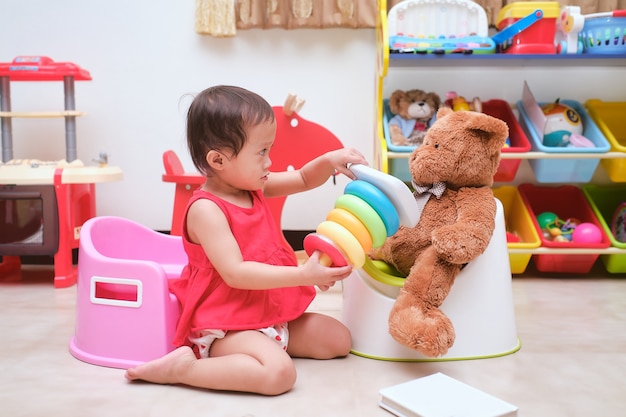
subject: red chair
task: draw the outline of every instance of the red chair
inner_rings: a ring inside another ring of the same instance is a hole
[[[171,182],[176,183],[174,203],[172,218],[171,229],[170,234],[178,236],[182,235],[182,222],[187,203],[195,190],[204,182],[204,177],[198,173],[189,173],[185,172],[182,164],[176,153],[172,150],[168,150],[163,153],[163,162],[166,173],[162,175],[163,182]]]

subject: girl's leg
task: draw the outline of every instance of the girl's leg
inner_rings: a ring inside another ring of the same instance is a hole
[[[289,342],[287,352],[293,357],[300,357],[318,359],[329,359],[345,356],[349,354],[351,346],[351,338],[350,331],[341,322],[327,315],[316,313],[306,313],[297,319],[289,323]]]
[[[178,383],[206,389],[251,392],[269,395],[277,395],[289,391],[295,383],[296,377],[295,367],[290,357],[280,346],[259,331],[229,331],[223,339],[215,340],[210,349],[210,357],[197,360],[190,347],[182,347],[161,358],[128,370],[125,376],[132,381],[138,379],[158,383],[173,384]]]

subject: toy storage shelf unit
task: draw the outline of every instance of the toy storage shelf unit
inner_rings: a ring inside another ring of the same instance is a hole
[[[386,138],[384,119],[390,117],[385,102],[396,88],[406,90],[417,88],[438,93],[463,88],[473,89],[480,86],[501,95],[496,98],[506,100],[513,111],[517,111],[517,102],[521,95],[523,83],[531,78],[530,85],[542,92],[555,90],[555,86],[562,85],[565,90],[558,93],[565,95],[574,87],[579,95],[585,95],[585,100],[608,94],[615,100],[624,100],[626,88],[619,75],[626,66],[626,45],[619,50],[606,48],[603,52],[598,48],[587,53],[548,53],[530,48],[524,53],[515,53],[516,47],[502,53],[487,53],[483,50],[467,52],[462,51],[434,53],[430,51],[400,50],[391,44],[395,38],[398,18],[389,11],[385,0],[378,0],[379,13],[376,27],[377,49],[377,78],[376,91],[377,115],[376,138],[374,145],[374,166],[384,171],[402,177],[409,175],[406,167],[396,168],[410,156],[410,151],[395,151]],[[626,244],[587,248],[550,247],[541,244],[536,232],[531,231],[537,240],[532,244],[508,245],[513,273],[523,273],[531,257],[550,255],[599,256],[603,258],[626,259]],[[560,163],[573,160],[599,160],[604,167],[623,167],[621,160],[626,161],[626,148],[612,145],[607,152],[551,153],[534,148],[521,152],[502,152],[502,162],[525,161],[529,164],[541,163],[545,160]],[[448,0],[406,0],[393,6],[408,9],[411,2],[415,8],[422,4],[432,9],[439,5],[442,10],[447,10]],[[504,181],[496,179],[495,193],[498,187],[513,188],[522,181],[514,176]],[[611,181],[626,182],[626,176],[612,169]],[[505,73],[512,78],[500,83],[495,79]],[[587,107],[588,112],[596,119],[598,111],[604,111],[606,107],[601,107],[594,114],[591,107]],[[553,4],[537,2],[533,5],[553,6]],[[608,271],[626,273],[626,261],[620,271]],[[575,185],[582,189],[589,180]],[[515,261],[520,257],[524,259],[520,267]],[[621,103],[622,109],[626,109],[626,103]],[[411,16],[414,24],[418,17]],[[587,76],[587,72],[600,76]],[[559,186],[556,182],[547,186]],[[623,178],[615,181],[614,176]],[[505,215],[508,208],[505,203]],[[550,18],[553,11],[549,9]],[[549,26],[554,27],[553,20]],[[512,183],[507,185],[498,182]],[[533,182],[543,182],[537,179]]]
[[[122,172],[119,168],[103,164],[99,166],[84,166],[76,157],[76,118],[84,113],[75,110],[74,82],[92,80],[89,72],[72,63],[58,63],[45,56],[19,56],[9,63],[0,63],[0,115],[2,139],[2,162],[0,166],[0,213],[2,217],[0,224],[0,254],[3,260],[0,264],[0,273],[20,267],[20,255],[54,255],[54,285],[58,288],[67,287],[76,283],[76,268],[73,264],[72,251],[78,247],[79,234],[82,223],[95,216],[95,184],[121,180]],[[65,161],[44,162],[15,159],[13,153],[12,118],[65,118],[66,154]],[[11,82],[38,82],[64,82],[64,110],[37,112],[11,111]]]

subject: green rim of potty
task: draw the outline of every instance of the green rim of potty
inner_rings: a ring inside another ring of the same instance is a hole
[[[436,358],[430,358],[426,357],[422,358],[406,358],[384,357],[371,355],[352,349],[351,353],[358,356],[370,359],[394,362],[443,362],[460,361],[484,359],[506,356],[515,353],[521,349],[521,341],[518,337],[517,344],[512,349],[487,355],[465,356],[454,357]]]
[[[385,241],[387,236],[386,226],[378,214],[367,202],[356,196],[349,194],[342,194],[336,201],[334,207],[345,209],[357,217],[367,228],[372,238],[372,244],[374,248],[380,247]]]
[[[373,260],[367,258],[363,266],[363,270],[373,279],[387,285],[397,287],[402,287],[406,279],[392,266],[383,261]]]

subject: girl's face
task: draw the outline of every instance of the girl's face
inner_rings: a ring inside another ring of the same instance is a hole
[[[230,183],[233,187],[244,190],[258,190],[263,188],[268,178],[271,161],[269,155],[270,149],[275,140],[276,126],[275,122],[263,122],[249,128],[247,134],[247,141],[239,153],[236,157],[227,156],[227,162],[223,173],[226,181]]]

